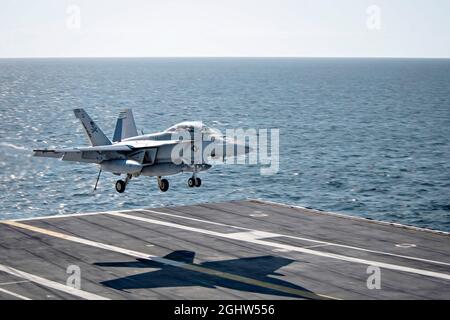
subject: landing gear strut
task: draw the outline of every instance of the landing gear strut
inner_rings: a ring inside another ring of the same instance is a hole
[[[115,186],[117,192],[122,193],[124,192],[128,183],[132,176],[130,175],[132,174],[128,174],[125,179],[126,180],[117,180]]]
[[[161,179],[161,178],[159,175],[157,178],[159,188],[162,192],[166,192],[169,188],[169,181],[166,179]]]
[[[98,184],[100,176],[102,172],[102,169],[100,168],[96,181],[94,188],[94,191],[96,191]]]

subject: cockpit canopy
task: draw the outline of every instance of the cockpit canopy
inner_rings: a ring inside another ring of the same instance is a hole
[[[202,128],[204,127],[202,122],[200,121],[185,121],[180,123],[179,123],[172,126],[165,130],[167,132],[177,132],[181,131],[194,132],[195,129],[200,130],[204,129]]]
[[[172,126],[165,130],[165,132],[173,133],[178,132],[187,132],[192,133],[196,130],[197,130],[202,133],[205,134],[212,136],[221,136],[221,133],[217,130],[206,126],[200,121],[185,121],[180,123],[179,123]]]

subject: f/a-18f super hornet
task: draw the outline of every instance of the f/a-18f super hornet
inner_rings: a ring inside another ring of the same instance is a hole
[[[83,109],[74,109],[75,116],[80,120],[90,142],[91,146],[62,149],[40,149],[34,150],[34,156],[57,158],[67,161],[71,161],[98,164],[100,168],[95,185],[94,190],[96,189],[102,170],[110,172],[116,175],[125,175],[124,180],[117,180],[115,187],[117,192],[122,193],[131,179],[140,175],[157,177],[159,189],[164,192],[168,190],[169,186],[168,180],[161,177],[186,172],[193,173],[188,180],[188,187],[200,187],[201,180],[196,173],[210,169],[211,167],[207,160],[239,155],[248,153],[250,148],[239,142],[222,135],[217,130],[204,126],[202,122],[190,121],[179,123],[161,132],[139,135],[135,123],[131,109],[126,109],[119,113],[112,141],[108,138]]]

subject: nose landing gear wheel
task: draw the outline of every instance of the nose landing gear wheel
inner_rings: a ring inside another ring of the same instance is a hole
[[[166,192],[169,188],[169,183],[167,179],[161,179],[159,184],[159,188],[162,192]]]
[[[125,191],[126,187],[126,185],[124,181],[122,180],[117,180],[115,186],[117,192],[122,193]]]
[[[200,187],[201,185],[201,179],[199,178],[195,178],[195,187]]]

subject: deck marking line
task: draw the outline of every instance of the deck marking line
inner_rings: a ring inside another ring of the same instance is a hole
[[[29,298],[24,296],[10,291],[2,288],[0,288],[0,292],[2,292],[10,295],[21,299],[24,300],[32,300]]]
[[[281,234],[271,233],[271,237],[283,237],[295,239],[303,241],[312,242],[325,245],[345,248],[355,250],[396,257],[412,260],[421,261],[423,262],[437,264],[450,266],[450,263],[440,261],[432,260],[410,256],[374,250],[364,248],[341,244],[324,241],[301,237]],[[138,212],[142,212],[155,213],[155,214],[172,216],[205,223],[220,225],[226,226],[249,231],[258,231],[252,229],[225,224],[199,219],[178,215],[166,213],[148,209],[140,209],[134,211]],[[116,213],[122,213],[122,211],[112,211],[107,213],[109,214]]]
[[[195,218],[174,214],[158,211],[156,211],[148,209],[136,209],[135,212],[143,212],[156,213],[160,215],[164,215],[173,217],[180,218],[187,220],[191,220],[194,221],[207,223],[215,225],[223,226],[238,229],[251,231],[252,229],[241,227],[236,226],[222,223],[211,221]],[[107,213],[109,213],[114,212],[112,213],[118,212],[122,213],[122,211],[111,211]]]
[[[326,244],[315,244],[317,245],[313,245],[304,247],[302,247],[307,249],[319,247],[329,246]]]
[[[28,273],[17,269],[0,264],[0,271],[2,271],[21,278],[29,280],[29,281],[37,283],[44,286],[64,292],[75,296],[90,300],[110,300],[106,298],[89,292],[78,289],[50,280]]]
[[[20,281],[16,281],[6,282],[0,283],[0,286],[10,285],[12,284],[16,284],[30,282],[29,280],[24,280]]]
[[[271,238],[276,236],[275,234],[271,233],[254,230],[250,231],[233,233],[229,234],[232,235],[237,239],[240,239],[245,241],[248,239],[256,239]]]
[[[193,264],[189,264],[168,259],[136,251],[126,249],[119,247],[65,234],[30,225],[15,221],[1,221],[1,223],[20,228],[62,239],[99,248],[119,253],[138,258],[155,261],[160,263],[177,267],[205,274],[217,276],[223,278],[257,286],[262,287],[311,299],[328,299],[339,300],[338,298],[297,289],[283,286],[250,278],[229,273],[216,270],[210,269]],[[2,270],[0,264],[0,272]]]
[[[412,273],[448,280],[450,280],[450,274],[441,273],[427,270],[403,266],[375,261],[351,257],[338,254],[330,253],[303,248],[259,239],[250,237],[251,233],[247,233],[243,236],[243,232],[227,234],[183,225],[170,222],[163,221],[147,218],[116,212],[111,212],[108,214],[116,216],[164,226],[176,228],[228,239],[239,240],[260,245],[283,249],[310,254],[323,257],[336,259],[344,261],[374,266],[387,269]]]

